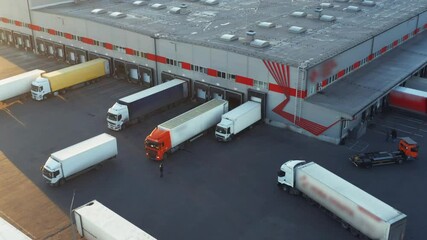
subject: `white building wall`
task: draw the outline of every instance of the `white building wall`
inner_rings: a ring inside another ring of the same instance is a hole
[[[19,21],[23,23],[30,23],[30,18],[28,6],[26,0],[1,0],[0,7],[0,17],[3,17],[11,20],[15,20]],[[0,21],[0,27],[27,34],[31,34],[31,30],[25,27],[21,26],[17,26],[14,24],[7,24]]]
[[[393,43],[394,41],[399,40],[406,34],[410,34],[412,32],[416,29],[417,17],[414,17],[409,20],[398,25],[375,37],[374,38],[373,47],[372,52],[374,53],[381,50],[384,47],[389,45]]]
[[[417,27],[421,29],[424,29],[424,31],[427,27],[424,26],[427,24],[427,11],[419,15],[418,23]]]

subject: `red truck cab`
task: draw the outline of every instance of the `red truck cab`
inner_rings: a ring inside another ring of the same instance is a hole
[[[145,142],[145,149],[147,158],[152,159],[158,161],[160,161],[167,157],[167,153],[171,148],[171,143],[170,132],[166,130],[160,129],[157,127],[146,137]]]
[[[399,150],[403,152],[408,158],[417,158],[418,156],[418,146],[416,142],[410,138],[408,137],[402,137],[399,142]]]

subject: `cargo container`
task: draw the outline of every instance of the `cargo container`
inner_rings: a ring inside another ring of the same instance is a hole
[[[188,97],[188,83],[185,81],[175,79],[136,93],[130,95],[126,97],[119,99],[112,107],[108,109],[107,118],[107,125],[109,129],[117,131],[121,130],[131,124],[138,122],[141,118],[146,117],[156,111],[179,103]]]
[[[217,124],[215,134],[217,141],[229,141],[237,134],[257,122],[261,119],[261,104],[253,101],[249,101],[236,108],[222,115],[221,121]]]
[[[77,230],[80,236],[88,240],[155,240],[155,238],[150,235],[108,208],[96,200],[90,202],[73,210],[73,214]]]
[[[390,92],[389,97],[389,104],[394,107],[422,114],[427,114],[427,92],[409,88],[398,86]]]
[[[108,60],[102,59],[97,59],[75,65],[48,73],[44,73],[38,78],[32,82],[31,91],[33,99],[39,101],[47,98],[48,95],[74,87],[88,82],[104,76],[110,73],[109,64]]]
[[[16,98],[24,95],[30,93],[31,87],[31,83],[43,74],[45,71],[37,69],[35,70],[29,71],[15,76],[0,80],[0,102],[13,98]]]
[[[0,218],[0,240],[32,240],[27,235],[20,231],[12,225],[10,224],[2,218]]]
[[[313,162],[307,163],[303,160],[290,160],[283,164],[278,173],[278,186],[291,193],[305,196],[315,202],[321,207],[331,212],[333,216],[340,220],[343,226],[351,231],[355,236],[366,237],[370,239],[387,240],[402,240],[404,237],[407,219],[406,215],[388,205],[333,173]]]
[[[146,137],[145,144],[146,156],[151,159],[158,160],[162,160],[168,156],[168,154],[178,150],[181,144],[196,138],[212,127],[216,125],[221,119],[222,114],[228,111],[228,102],[221,99],[213,99],[174,118],[159,125]]]
[[[118,153],[116,138],[108,134],[104,133],[86,140],[51,154],[42,169],[42,175],[50,185],[55,185],[53,186],[62,185],[67,180],[82,173],[100,165],[107,160],[116,157]]]

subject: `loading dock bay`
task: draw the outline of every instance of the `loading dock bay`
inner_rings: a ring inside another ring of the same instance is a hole
[[[112,132],[107,129],[105,117],[107,110],[117,99],[142,88],[138,85],[110,78],[39,103],[28,99],[0,111],[0,150],[37,186],[68,215],[72,195],[75,190],[74,207],[96,199],[153,236],[160,239],[352,239],[351,235],[324,212],[309,204],[301,198],[288,195],[276,188],[276,173],[280,165],[288,159],[305,159],[316,162],[409,216],[405,239],[423,239],[427,234],[424,218],[427,214],[424,201],[427,197],[424,184],[427,180],[426,150],[427,121],[424,117],[393,111],[378,116],[369,126],[366,135],[356,141],[366,143],[366,150],[394,150],[395,145],[385,142],[384,130],[389,127],[397,128],[400,136],[409,136],[420,143],[420,155],[419,160],[398,166],[392,165],[365,170],[356,168],[349,162],[348,157],[355,152],[347,146],[337,146],[306,137],[290,131],[260,124],[238,136],[231,143],[217,143],[212,135],[204,136],[193,142],[184,150],[177,152],[164,162],[164,178],[159,178],[158,163],[146,159],[143,147],[143,139],[156,125],[192,107],[191,102],[152,117],[121,132]],[[50,153],[105,131],[117,137],[120,151],[117,159],[107,163],[98,171],[92,171],[68,182],[60,188],[52,188],[44,182],[39,169]],[[44,57],[32,57],[39,59],[32,65],[25,64],[31,56],[13,58],[23,52],[0,46],[0,56],[12,58],[17,66],[34,67],[47,61]]]

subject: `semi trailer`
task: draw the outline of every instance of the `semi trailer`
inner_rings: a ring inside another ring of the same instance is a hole
[[[326,169],[313,162],[306,163],[304,160],[291,160],[284,163],[280,168],[278,175],[278,186],[293,194],[302,195],[318,204],[321,207],[331,212],[334,217],[341,221],[343,227],[348,229],[356,236],[380,240],[400,240],[404,239],[407,219],[406,215],[395,209]]]
[[[22,232],[20,231],[12,225],[7,222],[7,221],[0,217],[0,240],[31,240],[31,238],[26,235]]]
[[[46,71],[36,69],[4,79],[0,80],[0,102],[13,98],[17,98],[30,92],[31,88],[31,83],[38,77]]]
[[[77,231],[81,237],[83,237],[88,240],[152,240],[156,239],[150,235],[122,217],[99,202],[94,200],[73,210],[73,214]]]
[[[398,86],[391,91],[388,99],[390,106],[406,110],[417,113],[423,114],[427,114],[427,92],[414,89],[405,87]]]
[[[109,64],[108,60],[99,58],[93,60],[68,67],[58,70],[47,73],[43,73],[35,80],[32,83],[31,89],[32,97],[35,100],[40,101],[47,98],[47,96],[58,92],[59,91],[65,91],[66,89],[74,87],[88,82],[104,76],[110,74]]]
[[[184,143],[196,138],[205,132],[205,131],[214,126],[220,121],[222,114],[228,111],[228,101],[220,99],[213,99],[184,113],[157,126],[145,139],[145,145],[146,155],[149,159],[160,160],[167,158],[168,154],[176,151]]]
[[[249,101],[236,108],[222,115],[221,121],[217,124],[215,132],[216,139],[219,141],[231,141],[234,136],[235,135],[257,122],[261,119],[261,104],[253,101]]]
[[[373,152],[363,153],[357,154],[350,157],[350,161],[357,167],[371,168],[373,166],[391,164],[399,164],[410,159],[416,159],[418,156],[418,144],[413,140],[409,136],[400,138],[397,151],[388,152],[386,151]]]
[[[65,181],[78,175],[99,166],[105,161],[116,157],[118,153],[116,138],[108,134],[104,133],[86,140],[56,152],[52,153],[42,168],[42,175],[49,184],[53,186],[63,185]]]
[[[117,131],[121,130],[126,126],[137,122],[142,118],[147,116],[157,110],[179,103],[188,97],[188,84],[186,81],[175,79],[136,93],[130,95],[126,97],[119,99],[112,107],[108,109],[107,118],[107,125],[109,129]]]

